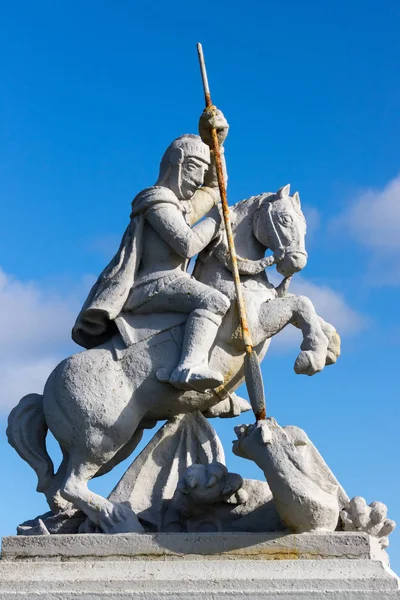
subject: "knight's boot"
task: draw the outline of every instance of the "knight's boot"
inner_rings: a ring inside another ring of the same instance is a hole
[[[218,329],[222,321],[222,317],[204,309],[196,309],[190,315],[186,325],[181,361],[171,375],[169,381],[173,386],[179,389],[189,390],[191,389],[200,392],[215,388],[222,384],[224,380],[222,373],[211,369],[208,364],[210,350],[217,334]]]

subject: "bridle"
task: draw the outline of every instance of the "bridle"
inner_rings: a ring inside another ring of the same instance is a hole
[[[302,254],[307,257],[307,252],[303,251],[291,246],[287,247],[284,246],[271,214],[272,204],[273,200],[267,200],[268,204],[266,213],[267,219],[267,224],[269,224],[274,237],[276,242],[275,249],[273,253],[274,263],[278,262],[282,260],[287,255],[295,251],[298,254]],[[258,214],[263,205],[266,200],[265,196],[260,198],[260,202],[255,214],[255,218],[259,218]]]

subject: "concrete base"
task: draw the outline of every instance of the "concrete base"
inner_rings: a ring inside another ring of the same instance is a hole
[[[365,534],[351,533],[287,535],[234,533],[230,534],[153,534],[26,536],[4,538],[0,568],[0,600],[23,600],[39,598],[49,600],[125,600],[137,598],[148,600],[167,598],[171,600],[194,598],[237,600],[244,598],[274,600],[400,600],[399,580],[388,567],[386,553],[381,551],[376,541]]]

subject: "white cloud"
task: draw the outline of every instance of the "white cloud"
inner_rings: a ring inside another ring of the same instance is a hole
[[[302,210],[306,219],[307,225],[307,240],[312,239],[317,230],[319,229],[320,225],[321,218],[319,210],[315,207],[310,205],[306,205],[302,204]]]
[[[362,245],[382,251],[393,250],[400,253],[400,176],[391,181],[381,190],[368,190],[362,193],[339,218],[340,222]]]
[[[24,395],[33,392],[41,393],[47,378],[56,365],[60,362],[62,356],[41,356],[22,359],[17,358],[5,360],[1,356],[0,373],[1,388],[0,399],[0,412],[13,408]]]
[[[325,285],[319,285],[301,276],[295,276],[291,290],[292,293],[304,295],[311,299],[320,317],[334,325],[341,335],[350,335],[358,332],[365,326],[365,319],[347,304],[345,297],[340,293]]]
[[[370,250],[366,256],[368,261],[368,271],[364,280],[370,285],[396,285],[400,283],[400,176],[392,180],[381,190],[368,190],[361,192],[345,211],[333,222],[333,226],[336,231],[343,230],[360,244]]]
[[[21,281],[0,271],[0,411],[8,410],[14,406],[24,394],[31,392],[41,392],[48,376],[56,364],[74,348],[70,340],[70,331],[79,305],[77,298],[72,295],[64,297],[41,288],[35,283]]]
[[[295,275],[290,287],[289,292],[294,294],[307,296],[313,303],[318,315],[335,327],[341,336],[353,335],[362,330],[366,324],[366,319],[349,306],[343,294],[334,290],[328,286],[316,284],[310,280],[305,278],[301,275]],[[301,332],[292,326],[287,326],[281,333],[274,338],[273,346],[283,350],[297,346],[301,341]],[[277,276],[270,277],[273,283],[277,286],[278,280]]]
[[[14,352],[31,353],[32,348],[58,342],[66,330],[67,323],[72,324],[74,316],[70,305],[70,298],[66,299],[57,295],[53,292],[47,293],[39,288],[37,284],[30,282],[22,282],[6,274],[0,270],[0,327],[3,350],[7,346],[8,351]]]

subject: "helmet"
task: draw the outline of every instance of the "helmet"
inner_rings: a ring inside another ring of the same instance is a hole
[[[186,134],[174,140],[167,149],[162,157],[158,179],[155,185],[165,185],[171,189],[178,197],[182,198],[181,181],[181,166],[185,159],[189,157],[193,157],[203,161],[208,165],[211,159],[209,147],[203,142],[200,136],[192,134]]]
[[[210,149],[202,140],[199,135],[190,134],[186,134],[179,137],[172,142],[165,152],[162,158],[161,165],[166,164],[182,164],[185,157],[195,157],[207,163],[210,163]]]

